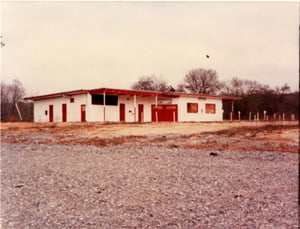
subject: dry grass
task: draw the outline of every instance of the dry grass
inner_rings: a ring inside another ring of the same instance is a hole
[[[232,136],[249,136],[254,137],[259,133],[265,132],[270,133],[277,130],[284,130],[299,129],[299,125],[295,124],[287,125],[274,125],[271,124],[262,126],[255,127],[251,126],[235,127],[221,130],[215,131],[211,131],[203,132],[203,134],[214,134],[227,136],[231,137]]]
[[[297,122],[272,123],[257,123],[250,122],[246,123],[162,123],[156,124],[152,123],[144,124],[115,124],[111,125],[100,123],[70,123],[61,125],[56,123],[39,125],[33,123],[32,127],[27,123],[18,126],[9,124],[7,129],[1,129],[2,138],[2,142],[11,143],[21,143],[30,144],[32,143],[39,144],[78,145],[91,145],[101,147],[116,145],[123,145],[131,143],[135,143],[141,146],[154,145],[160,144],[165,145],[169,148],[186,148],[214,150],[265,151],[298,152],[299,127]]]

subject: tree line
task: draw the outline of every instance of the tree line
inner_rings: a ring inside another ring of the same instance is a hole
[[[234,102],[234,107],[233,118],[237,119],[252,120],[255,118],[258,119],[279,120],[298,119],[299,115],[299,91],[295,92],[291,92],[291,87],[287,84],[273,88],[268,85],[262,84],[254,80],[247,80],[236,77],[226,81],[219,81],[217,72],[212,69],[206,69],[200,68],[191,70],[186,74],[181,83],[174,87],[168,84],[166,80],[159,78],[154,75],[140,77],[137,82],[134,83],[131,88],[135,90],[157,91],[164,92],[175,92],[190,93],[208,95],[231,96],[240,97],[241,99]],[[224,115],[225,119],[231,119],[232,103],[224,101],[223,105]]]
[[[267,115],[268,120],[299,119],[299,90],[295,92],[291,92],[291,87],[287,84],[273,88],[268,85],[265,85],[253,80],[247,80],[236,77],[226,81],[219,81],[217,72],[212,69],[206,69],[200,68],[191,70],[186,74],[181,83],[174,87],[165,80],[154,75],[146,76],[141,76],[137,81],[132,84],[131,89],[136,90],[166,92],[175,92],[208,95],[231,96],[240,97],[241,99],[234,102],[234,107],[233,118],[236,119],[240,118],[245,120],[257,118],[263,119]],[[33,103],[21,100],[26,94],[24,86],[18,79],[14,79],[11,84],[1,81],[1,121],[14,121],[18,120],[29,121],[33,121]],[[223,101],[224,119],[231,119],[232,103]]]

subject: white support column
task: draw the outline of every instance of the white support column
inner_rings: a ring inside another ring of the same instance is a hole
[[[136,112],[137,114],[136,110],[137,111],[136,107],[137,103],[136,105],[137,102],[136,99],[136,95],[134,95],[134,121],[135,123],[137,119],[136,118]]]
[[[230,120],[233,121],[234,109],[234,100],[232,100],[231,103],[231,107]]]
[[[103,121],[106,122],[106,99],[105,96],[106,98],[106,94],[104,91],[103,93]]]
[[[158,114],[157,110],[158,104],[158,99],[156,94],[155,99],[156,112],[155,110],[156,121],[158,124]]]
[[[173,122],[175,123],[176,122],[176,118],[175,111],[173,111]]]

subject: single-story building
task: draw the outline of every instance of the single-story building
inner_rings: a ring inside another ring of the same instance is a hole
[[[235,97],[229,97],[181,93],[168,92],[166,93],[158,92],[127,90],[103,88],[88,90],[77,90],[24,98],[27,100],[33,100],[34,104],[34,121],[37,122],[126,122],[159,122],[166,121],[170,122],[209,121],[223,121],[223,116],[222,101],[227,100],[233,101],[239,99]]]

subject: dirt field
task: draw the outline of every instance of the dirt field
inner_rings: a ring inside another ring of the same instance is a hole
[[[160,138],[164,141],[171,140],[175,138],[178,143],[183,142],[187,143],[187,140],[193,140],[193,135],[202,134],[206,134],[201,138],[212,138],[213,142],[195,145],[200,149],[208,149],[227,150],[231,149],[244,150],[258,150],[290,152],[298,153],[298,149],[299,131],[297,122],[221,122],[216,123],[166,123],[126,124],[81,123],[1,123],[2,134],[9,133],[14,134],[2,140],[2,142],[13,143],[31,143],[32,138],[26,138],[26,136],[38,137],[36,141],[39,145],[48,143],[55,144],[69,144],[92,145],[111,145],[122,144],[130,142],[139,141],[143,144],[154,141]],[[215,134],[221,131],[226,131],[223,135],[219,133],[218,138],[211,137],[208,133]],[[269,130],[263,128],[266,126],[274,126],[278,127]],[[39,137],[45,133],[49,136],[39,140]],[[240,141],[239,140],[243,141],[242,147],[235,143]]]
[[[1,228],[298,228],[298,153],[299,127],[297,122],[224,122],[222,123],[166,123],[124,124],[78,123],[49,123],[45,124],[27,123],[1,123]]]

